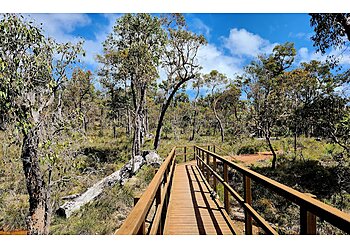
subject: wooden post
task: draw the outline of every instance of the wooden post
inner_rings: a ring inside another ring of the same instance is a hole
[[[213,145],[213,150],[214,154],[216,150],[215,148],[215,145]]]
[[[226,210],[228,214],[230,210],[229,198],[229,195],[228,191],[224,186],[224,204],[225,210]],[[226,163],[224,161],[223,166],[224,181],[227,183],[228,183],[228,167]]]
[[[210,163],[209,158],[210,160],[210,156],[209,153],[206,153],[206,157],[207,155],[206,160],[207,165],[211,165],[208,163]]]
[[[201,164],[202,164],[200,160],[201,156],[200,150],[198,148],[197,150],[198,164],[201,171],[202,167]]]
[[[316,235],[316,216],[302,207],[300,207],[300,234],[303,235]],[[316,196],[312,194],[306,193],[305,194],[313,198],[317,197]]]
[[[206,175],[208,183],[210,184],[210,171],[207,167],[206,169]],[[209,167],[210,165],[210,157],[209,153],[207,153],[206,156],[206,162]],[[208,147],[208,151],[209,151],[209,145]]]
[[[193,148],[194,160],[196,160],[196,147],[194,145]]]
[[[141,225],[137,234],[138,235],[144,235],[145,233],[145,222],[143,221]],[[134,206],[136,205],[140,198],[139,196],[135,196],[134,199]]]
[[[245,175],[243,180],[244,182],[244,195],[245,203],[249,204],[250,205],[252,204],[252,200],[251,185],[251,181],[249,177],[246,176]],[[248,212],[246,210],[245,213],[245,234],[248,235],[252,235],[252,218]]]
[[[316,216],[310,212],[305,209],[304,210],[301,206],[300,211],[300,234],[303,235],[315,235],[316,233]]]
[[[186,162],[186,146],[184,146],[184,162]]]
[[[210,161],[210,157],[209,153],[207,159],[207,163],[210,167],[210,163],[209,165]],[[210,147],[208,144],[208,151],[210,151]]]
[[[201,160],[202,158],[203,162],[205,161],[204,152],[205,151],[202,151]],[[206,171],[205,170],[205,167],[203,163],[202,164],[202,172]]]
[[[214,174],[213,177],[213,189],[216,193],[217,191],[217,180]],[[214,172],[216,172],[217,164],[216,159],[217,158],[213,157],[213,168]]]

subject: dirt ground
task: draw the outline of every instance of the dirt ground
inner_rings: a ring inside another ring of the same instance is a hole
[[[272,157],[272,153],[269,151],[265,151],[267,152],[259,152],[256,154],[245,154],[239,155],[229,156],[230,160],[234,161],[244,166],[248,166],[255,163],[260,162],[271,159]],[[283,153],[278,151],[276,153],[278,154]]]

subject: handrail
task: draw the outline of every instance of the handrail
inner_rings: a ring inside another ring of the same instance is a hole
[[[169,154],[162,164],[152,180],[148,187],[134,207],[122,225],[119,230],[116,231],[116,234],[121,235],[128,235],[143,234],[145,233],[144,226],[145,221],[148,213],[156,198],[157,207],[156,216],[158,216],[160,212],[163,208],[164,203],[166,202],[167,198],[168,189],[169,185],[165,184],[169,181],[169,174],[175,163],[175,153],[176,147],[174,147]],[[158,231],[158,228],[162,220],[158,220],[156,227]],[[152,226],[152,232],[155,231],[153,224]],[[162,189],[162,182],[165,185]]]
[[[265,231],[269,234],[273,235],[277,235],[278,234],[255,210],[247,203],[244,200],[225,180],[215,171],[198,156],[197,155],[197,159],[201,161],[204,166],[218,179],[231,194],[250,214]]]
[[[317,216],[327,221],[347,233],[350,233],[350,215],[343,212],[337,209],[296,190],[289,187],[253,171],[245,167],[240,166],[237,164],[228,160],[217,154],[195,145],[197,157],[202,160],[201,165],[205,166],[202,162],[204,162],[200,155],[204,158],[204,152],[207,156],[207,160],[209,156],[213,157],[213,161],[220,160],[225,165],[229,166],[243,174],[245,182],[245,201],[249,200],[250,195],[250,202],[246,202],[251,208],[251,194],[250,179],[268,188],[292,202],[300,206],[301,212],[300,220],[301,226],[300,232],[304,234],[315,233],[316,221],[313,216]],[[245,212],[251,214],[248,209],[245,207]],[[241,197],[238,201],[242,202]],[[246,223],[250,220],[247,218]]]

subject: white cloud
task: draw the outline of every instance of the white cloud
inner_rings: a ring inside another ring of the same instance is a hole
[[[44,31],[51,36],[55,36],[56,40],[57,39],[61,38],[57,35],[64,35],[73,31],[78,27],[89,25],[91,23],[91,19],[85,14],[30,14],[29,16],[35,19],[37,23],[42,22]]]
[[[296,61],[298,64],[302,62],[308,62],[312,60],[317,60],[322,62],[326,62],[327,56],[333,56],[338,59],[340,64],[343,65],[350,65],[350,57],[349,52],[343,49],[331,49],[329,53],[327,54],[322,55],[321,53],[316,53],[316,51],[309,51],[309,49],[305,47],[303,47],[298,50]]]
[[[288,35],[288,37],[293,38],[308,40],[308,42],[313,34],[312,32],[307,33],[303,32],[301,32],[295,33],[291,32]]]
[[[206,36],[206,37],[210,37],[211,28],[204,23],[201,19],[197,18],[193,18],[192,21],[192,25],[190,25],[194,28],[200,33]]]
[[[203,67],[202,72],[204,73],[208,73],[212,70],[217,70],[222,73],[226,74],[228,77],[233,78],[237,74],[242,73],[242,60],[238,58],[226,55],[221,51],[213,44],[208,44],[208,45],[201,47],[198,52],[198,59],[200,64]]]
[[[230,31],[229,37],[222,38],[224,42],[224,47],[230,51],[232,55],[255,57],[260,54],[271,53],[273,48],[277,43],[272,44],[267,40],[262,38],[258,35],[250,32],[244,29],[233,28]]]
[[[62,43],[69,42],[75,43],[83,39],[81,37],[72,34],[77,28],[86,26],[90,25],[92,21],[88,15],[84,14],[30,14],[29,17],[34,19],[38,25],[42,22],[42,27],[46,35],[53,37],[56,41]],[[98,64],[96,60],[96,55],[102,53],[103,49],[103,42],[107,36],[112,30],[116,19],[120,15],[114,14],[105,14],[104,16],[108,21],[106,25],[100,27],[100,29],[93,31],[94,39],[84,39],[84,48],[86,52],[86,56],[81,60],[85,63],[91,66],[96,67]]]

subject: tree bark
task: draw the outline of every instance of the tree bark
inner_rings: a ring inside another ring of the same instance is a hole
[[[219,124],[221,137],[221,141],[224,142],[224,130],[223,125],[221,120],[218,116],[217,112],[216,111],[216,107],[217,99],[216,99],[213,104],[213,110],[216,118]]]
[[[158,121],[156,133],[154,143],[154,149],[157,150],[159,146],[160,140],[161,131],[163,124],[164,117],[167,110],[170,105],[173,98],[180,87],[187,81],[193,78],[195,76],[190,76],[190,77],[183,79],[179,82],[178,83],[174,88],[167,99],[166,99],[165,103],[163,103],[160,115]]]
[[[158,122],[155,138],[154,145],[154,149],[157,150],[159,146],[160,140],[161,131],[163,124],[163,122],[166,110],[164,105],[163,104],[162,108],[158,121]]]
[[[194,139],[196,128],[196,122],[197,112],[195,109],[193,117],[193,120],[192,127],[193,125],[192,130],[192,135],[191,135],[189,140],[191,141],[195,140]]]
[[[29,196],[29,201],[30,209],[29,207],[28,228],[29,234],[36,234],[40,235],[44,234],[48,234],[49,230],[51,212],[50,201],[49,203],[50,196],[49,191],[46,186],[40,169],[38,157],[39,131],[38,127],[34,127],[24,134],[22,150],[22,158],[23,168],[26,180],[26,184]]]
[[[193,121],[192,126],[193,126],[192,130],[192,134],[189,140],[191,141],[195,139],[194,138],[196,130],[196,120],[198,112],[197,113],[196,105],[197,99],[199,95],[199,90],[200,90],[198,86],[197,88],[197,92],[193,103],[194,105],[194,110]]]
[[[127,106],[127,114],[126,112],[127,116],[127,120],[126,129],[126,134],[129,135],[130,135],[131,131],[131,124],[130,113],[129,106]]]
[[[133,156],[139,155],[140,154],[141,144],[141,128],[142,124],[140,114],[136,114],[134,125],[134,129],[133,146]]]
[[[265,137],[269,147],[273,155],[272,163],[271,167],[273,168],[271,169],[276,169],[276,166],[277,156],[271,143],[270,137],[270,133],[268,130],[265,134]]]
[[[294,128],[294,161],[296,160],[297,156],[297,124],[295,121]]]

